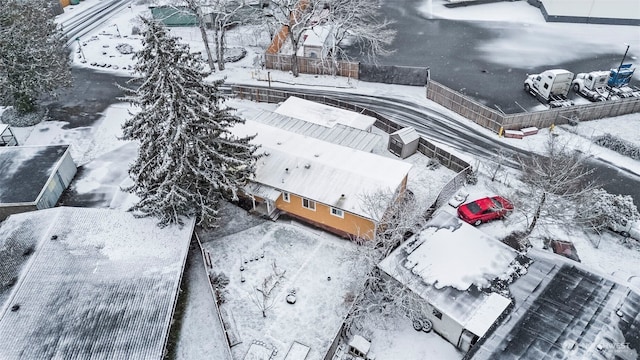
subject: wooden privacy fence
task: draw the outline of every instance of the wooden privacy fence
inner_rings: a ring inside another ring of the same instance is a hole
[[[507,115],[503,117],[503,125],[504,129],[519,129],[534,126],[540,128],[547,127],[553,124],[566,124],[571,119],[582,121],[586,121],[618,116],[633,113],[640,112],[640,98],[635,97],[603,102],[598,102],[587,104],[546,110],[537,112],[513,114]]]
[[[426,97],[431,100],[465,117],[486,128],[498,133],[502,124],[503,119],[501,114],[484,105],[432,80],[429,80],[426,89]]]
[[[382,130],[387,133],[391,133],[401,129],[403,126],[369,109],[342,100],[320,95],[312,95],[290,91],[277,90],[273,89],[234,85],[231,92],[238,98],[259,102],[278,103],[284,101],[291,96],[296,96],[308,100],[356,112],[370,116],[376,119],[374,126]],[[419,142],[418,151],[426,156],[437,160],[444,166],[456,172],[459,172],[465,169],[470,169],[470,164],[444,149],[438,146],[426,139],[420,137]]]
[[[358,79],[359,67],[358,63],[342,61],[333,61],[329,59],[325,59],[304,57],[297,57],[299,73],[322,75],[334,75]],[[289,71],[292,69],[292,57],[288,55],[265,53],[265,68],[274,70]]]
[[[506,130],[517,130],[528,127],[536,127],[541,128],[548,127],[554,124],[566,124],[571,119],[582,121],[586,121],[640,112],[640,98],[629,98],[558,108],[535,112],[514,114],[502,114],[437,82],[430,80],[427,85],[426,97],[431,100],[461,115],[486,128],[498,133],[501,127]]]

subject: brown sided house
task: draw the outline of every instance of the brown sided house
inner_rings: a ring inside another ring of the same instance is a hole
[[[254,208],[275,219],[280,212],[345,237],[373,238],[378,224],[383,218],[389,206],[403,196],[406,188],[408,174],[411,164],[295,133],[254,121],[249,120],[233,129],[234,135],[243,136],[258,134],[254,142],[261,145],[260,151],[263,156],[258,160],[254,179],[246,186],[245,191]],[[373,206],[368,199],[375,196],[378,200]]]

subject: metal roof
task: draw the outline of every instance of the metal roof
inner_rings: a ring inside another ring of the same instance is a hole
[[[378,194],[390,195],[395,193],[407,176],[412,165],[406,162],[346,147],[287,131],[247,119],[244,124],[238,124],[231,130],[235,135],[241,137],[258,134],[253,142],[261,145],[259,152],[265,155],[256,162],[256,172],[252,181],[301,196],[367,218],[376,220],[388,206],[390,198],[375,204],[381,208],[369,209],[365,203],[365,197]]]
[[[407,144],[417,140],[419,140],[420,137],[416,130],[412,127],[406,127],[390,134],[390,136],[394,136],[395,135],[399,137],[405,145],[406,144]]]
[[[183,226],[158,227],[155,218],[135,218],[132,213],[103,209],[58,207],[50,209],[12,215],[8,220],[12,227],[0,227],[0,233],[9,235],[8,240],[20,244],[20,237],[26,235],[16,231],[25,226],[34,226],[29,220],[32,216],[45,221],[36,224],[38,243],[31,248],[32,255],[7,249],[0,250],[0,260],[5,257],[22,259],[23,264],[7,269],[18,274],[10,296],[0,309],[0,359],[50,359],[54,358],[97,359],[162,359],[195,220],[188,218]]]
[[[0,206],[5,204],[28,203],[34,203],[59,165],[68,149],[69,145],[55,145],[53,146],[18,146],[0,147]]]
[[[354,128],[362,130],[368,130],[372,128],[376,119],[370,116],[347,110],[307,100],[293,96],[291,96],[278,107],[274,112],[284,115],[300,119],[327,127],[332,127],[338,124],[342,124]]]
[[[579,359],[637,359],[640,346],[640,292],[607,276],[597,274],[570,260],[536,250],[530,250],[529,255],[534,261],[529,267],[528,272],[509,286],[516,305],[508,317],[486,338],[480,340],[472,350],[471,360],[510,359],[558,359],[562,358]]]
[[[341,124],[337,124],[332,127],[328,127],[314,123],[273,112],[267,111],[262,111],[252,119],[259,122],[285,130],[312,137],[339,145],[346,146],[356,149],[368,152],[372,152],[381,140],[379,135],[366,131],[354,128]]]

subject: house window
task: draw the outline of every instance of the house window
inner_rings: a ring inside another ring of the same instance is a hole
[[[436,318],[441,320],[442,318],[442,313],[439,311],[435,309],[434,310],[433,308],[432,313]]]
[[[304,198],[302,200],[302,206],[307,209],[315,211],[316,207],[316,205],[315,201]]]
[[[331,207],[330,210],[331,214],[337,217],[344,218],[344,214],[343,210]]]
[[[290,202],[290,194],[287,192],[282,192],[282,197],[283,201],[288,202]]]

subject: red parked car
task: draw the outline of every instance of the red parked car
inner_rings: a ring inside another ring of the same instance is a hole
[[[468,223],[476,226],[481,224],[481,223],[505,217],[514,207],[508,200],[500,196],[493,196],[479,199],[459,206],[457,210],[459,218]]]

